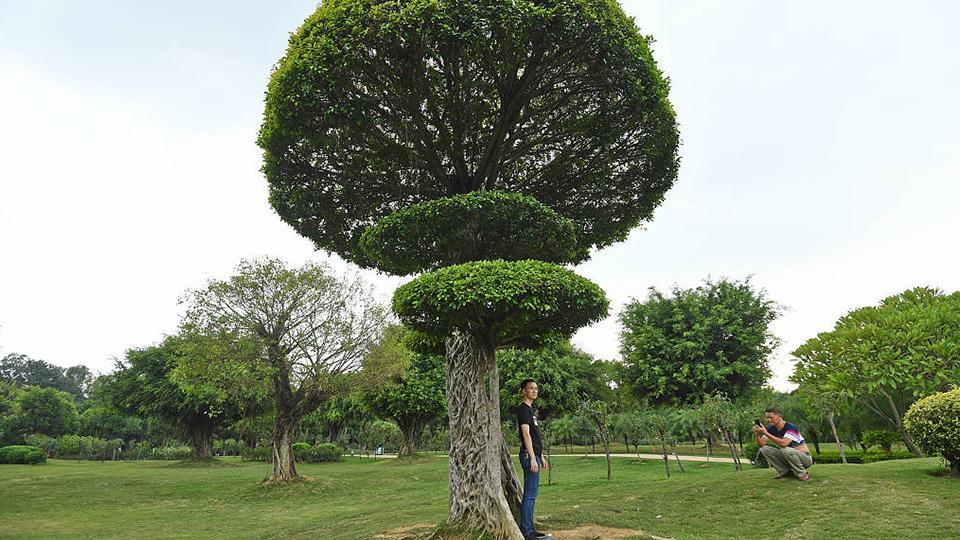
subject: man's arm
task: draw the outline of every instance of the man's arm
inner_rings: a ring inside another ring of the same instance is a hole
[[[769,440],[766,436],[762,435],[762,431],[754,429],[755,441],[759,446],[765,446]]]
[[[761,438],[771,441],[775,443],[780,447],[784,448],[789,446],[791,442],[790,439],[777,437],[768,432],[766,428],[762,428],[762,435],[758,435],[758,439]],[[766,445],[765,441],[762,445]]]
[[[525,423],[520,425],[521,430],[523,437],[524,445],[526,449],[528,456],[530,456],[531,462],[530,470],[532,473],[536,473],[540,470],[533,450],[532,439],[530,435],[530,425]]]

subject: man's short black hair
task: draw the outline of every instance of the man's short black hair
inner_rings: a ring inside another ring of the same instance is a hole
[[[532,382],[536,381],[532,379],[527,378],[529,379],[524,379],[520,384],[520,389],[521,391],[525,390],[527,385]]]
[[[765,409],[766,414],[767,413],[771,413],[783,416],[783,414],[781,410],[775,406],[770,406]]]

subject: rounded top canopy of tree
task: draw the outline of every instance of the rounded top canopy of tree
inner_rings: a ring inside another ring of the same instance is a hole
[[[416,330],[437,336],[449,335],[453,330],[487,332],[486,338],[494,346],[524,345],[539,342],[543,337],[572,334],[576,329],[601,319],[607,314],[608,302],[601,288],[571,271],[550,263],[530,260],[526,261],[480,261],[445,267],[420,277],[398,288],[394,296],[393,309],[405,324]]]
[[[559,263],[578,262],[587,258],[586,249],[578,249],[574,224],[534,198],[514,193],[481,191],[424,202],[393,213],[365,231],[360,242],[367,258],[383,271],[403,275],[478,260],[520,260],[531,259]]]
[[[574,222],[579,253],[623,240],[631,229],[650,218],[677,176],[679,138],[674,113],[667,98],[668,84],[652,57],[648,41],[613,0],[412,0],[388,2],[365,0],[326,0],[291,38],[286,55],[275,67],[267,92],[264,120],[258,141],[265,154],[264,172],[270,184],[270,201],[281,217],[315,244],[361,264],[370,265],[358,244],[364,229],[397,210],[429,200],[476,191],[493,190],[525,193]]]

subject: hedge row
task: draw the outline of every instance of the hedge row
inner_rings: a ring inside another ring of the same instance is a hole
[[[17,445],[12,445],[0,448],[0,464],[38,464],[45,463],[47,459],[46,453],[42,449],[35,446]]]

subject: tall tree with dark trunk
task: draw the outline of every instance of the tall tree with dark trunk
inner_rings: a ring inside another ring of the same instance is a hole
[[[118,410],[131,414],[163,418],[179,428],[191,446],[193,460],[200,460],[212,457],[212,434],[214,429],[230,420],[225,410],[225,404],[219,397],[199,389],[185,390],[170,377],[177,363],[179,337],[167,337],[161,344],[127,351],[124,361],[118,362],[116,371],[98,381],[98,390],[101,398]]]
[[[299,478],[292,447],[302,418],[327,401],[348,391],[353,380],[346,375],[359,369],[363,357],[378,338],[385,324],[385,310],[376,304],[359,278],[335,276],[327,265],[308,263],[292,270],[275,258],[240,262],[233,277],[225,280],[211,280],[205,288],[189,291],[184,300],[189,304],[185,324],[208,333],[227,332],[256,339],[261,345],[261,354],[257,359],[267,370],[276,416],[273,432],[273,466],[270,481],[285,481]]]
[[[321,248],[333,250],[349,260],[399,275],[431,271],[396,291],[393,307],[407,326],[443,338],[451,438],[449,523],[512,538],[521,536],[509,507],[519,502],[519,486],[501,432],[496,352],[498,348],[531,344],[547,334],[568,334],[606,314],[607,303],[598,287],[555,264],[585,261],[590,251],[625,239],[630,230],[648,219],[676,178],[678,134],[666,82],[652,58],[648,41],[615,3],[604,0],[584,0],[496,2],[475,0],[447,3],[411,0],[383,4],[356,0],[326,0],[291,38],[287,55],[277,64],[269,85],[261,137],[271,202],[282,218]]]
[[[903,416],[916,399],[945,390],[960,380],[960,291],[947,295],[935,289],[920,287],[883,299],[878,305],[854,310],[840,319],[832,331],[821,333],[791,353],[799,360],[790,379],[802,386],[808,386],[836,400],[853,402],[862,405],[880,417],[901,436],[906,446],[917,455],[922,454],[904,427]]]

